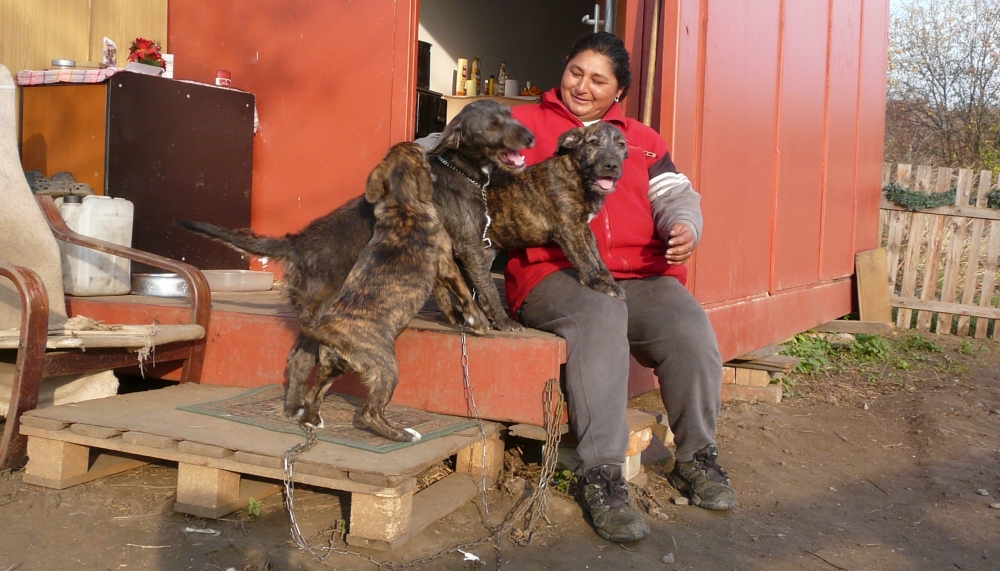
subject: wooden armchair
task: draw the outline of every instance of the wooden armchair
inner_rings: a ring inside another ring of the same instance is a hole
[[[171,361],[184,361],[181,382],[199,382],[204,358],[211,305],[210,287],[201,272],[192,266],[155,255],[80,235],[67,228],[51,197],[33,197],[21,168],[14,135],[13,81],[7,69],[0,65],[0,381],[11,386],[11,398],[0,444],[0,470],[15,466],[25,459],[27,439],[19,434],[19,421],[23,413],[36,407],[43,378]],[[179,274],[186,280],[190,292],[191,310],[188,324],[171,325],[150,324],[103,327],[99,330],[77,329],[67,325],[60,256],[56,239],[111,254]]]

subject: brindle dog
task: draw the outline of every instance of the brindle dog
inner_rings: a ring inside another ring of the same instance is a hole
[[[524,329],[506,315],[489,271],[495,252],[483,248],[482,237],[487,220],[481,187],[500,171],[522,169],[525,161],[518,151],[534,144],[534,135],[511,116],[509,109],[494,101],[481,100],[466,105],[447,126],[432,154],[430,166],[435,179],[434,202],[444,227],[452,240],[454,252],[470,282],[480,293],[479,299],[487,316],[497,329],[507,331]],[[339,293],[348,273],[371,238],[375,222],[374,207],[361,196],[311,223],[299,233],[276,238],[256,235],[248,229],[235,231],[204,222],[179,222],[186,228],[218,240],[240,251],[281,261],[287,282],[286,292],[303,328],[324,311]],[[303,383],[315,367],[318,344],[301,334],[288,357],[288,385]],[[449,312],[449,318],[454,324],[457,319]]]
[[[341,291],[333,303],[303,328],[303,333],[320,343],[318,368],[315,385],[305,396],[305,378],[290,384],[286,396],[286,410],[303,425],[321,427],[320,405],[329,387],[345,370],[357,373],[368,389],[369,396],[358,417],[359,422],[383,437],[398,441],[418,441],[421,435],[411,429],[400,429],[385,420],[384,412],[398,381],[398,366],[394,341],[424,304],[434,287],[444,287],[458,298],[467,325],[481,335],[487,331],[486,319],[474,301],[454,260],[451,239],[444,230],[432,200],[434,190],[430,168],[423,149],[414,143],[401,143],[391,148],[383,161],[369,176],[364,198],[374,206],[375,224],[372,239],[348,275]]]
[[[497,173],[486,190],[486,198],[492,222],[487,233],[494,249],[507,250],[557,243],[578,271],[580,282],[593,289],[625,300],[625,291],[614,279],[600,255],[594,235],[589,223],[600,209],[622,175],[624,159],[628,156],[627,140],[618,128],[608,123],[599,122],[590,126],[573,129],[560,136],[555,156],[518,173]],[[444,290],[437,288],[434,295],[449,321],[458,322]]]

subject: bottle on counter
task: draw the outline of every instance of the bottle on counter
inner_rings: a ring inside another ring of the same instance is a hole
[[[508,76],[505,62],[502,62],[498,73],[496,77],[496,94],[501,96],[505,96],[505,86]]]
[[[485,90],[485,94],[491,96],[496,95],[496,79],[492,74],[487,81],[487,89]]]
[[[464,96],[467,94],[466,87],[466,83],[469,78],[468,60],[464,58],[460,58],[457,62],[456,94],[458,96]]]
[[[470,79],[474,80],[476,84],[476,95],[483,94],[482,88],[481,65],[480,58],[476,57],[472,59],[470,74]]]

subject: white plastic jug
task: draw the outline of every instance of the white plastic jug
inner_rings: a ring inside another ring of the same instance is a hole
[[[62,257],[63,285],[66,294],[76,296],[122,295],[131,292],[130,260],[91,249],[58,241]],[[79,201],[79,197],[71,196],[56,200],[60,212],[70,229],[83,235],[125,246],[131,246],[134,206],[129,200],[104,196],[90,195]]]

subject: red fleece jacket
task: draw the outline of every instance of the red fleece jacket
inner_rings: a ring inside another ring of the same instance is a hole
[[[666,275],[675,276],[683,285],[687,278],[687,266],[668,264],[665,255],[667,246],[657,233],[648,196],[650,178],[664,170],[675,171],[669,155],[667,142],[654,130],[639,122],[624,116],[619,105],[614,103],[602,120],[621,128],[627,140],[629,155],[624,164],[623,174],[615,191],[607,197],[605,205],[591,223],[602,258],[617,279],[641,278]],[[536,135],[536,146],[523,151],[527,165],[533,165],[554,155],[560,134],[583,125],[560,101],[557,88],[545,93],[540,104],[516,106],[512,110],[514,116]],[[550,274],[573,266],[558,245],[550,245],[511,251],[505,271],[507,301],[513,315],[534,287]]]

